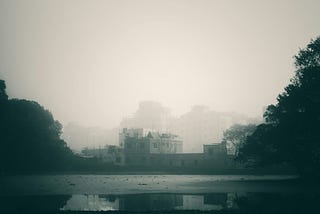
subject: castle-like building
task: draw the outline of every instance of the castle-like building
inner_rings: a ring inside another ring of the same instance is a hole
[[[181,139],[176,135],[169,133],[162,133],[154,131],[148,129],[138,128],[134,128],[130,129],[124,128],[119,134],[119,146],[124,149],[124,153],[128,154],[132,153],[139,154],[165,154],[182,153],[183,149],[183,144]]]
[[[232,158],[227,153],[227,149],[225,143],[215,144],[203,145],[203,153],[183,153],[183,143],[179,136],[169,133],[161,133],[149,129],[137,128],[124,128],[119,134],[119,145],[117,149],[112,147],[103,149],[106,152],[91,150],[91,156],[100,157],[96,155],[99,154],[102,161],[107,161],[116,165],[137,167],[157,169],[177,168],[194,169],[210,169],[214,168],[217,169],[224,169],[233,164]],[[86,155],[90,156],[90,150],[86,150]]]

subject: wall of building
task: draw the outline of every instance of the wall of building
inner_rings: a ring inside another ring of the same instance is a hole
[[[88,157],[93,157],[97,158],[101,161],[105,163],[110,163],[116,165],[124,165],[125,161],[123,150],[117,146],[109,145],[106,146],[102,148],[90,148],[92,149],[87,148],[82,150],[81,153],[83,156]]]
[[[213,144],[203,145],[203,150],[205,154],[212,155],[227,155],[227,148],[225,143],[220,143],[218,144]]]
[[[227,156],[216,156],[212,155],[212,156],[202,153],[184,153],[180,154],[125,154],[125,165],[134,166],[159,167],[168,168],[172,167],[179,168],[210,168],[221,169],[229,167],[232,165],[232,160]]]
[[[213,169],[211,168],[220,169],[232,168],[236,167],[235,163],[232,156],[227,155],[227,150],[225,144],[213,144],[209,145],[204,145],[204,153],[146,153],[125,153],[125,158],[124,165],[133,166],[169,168],[171,167],[176,168],[186,168],[193,169],[202,168]]]

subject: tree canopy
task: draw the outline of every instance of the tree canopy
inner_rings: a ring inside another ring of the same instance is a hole
[[[8,99],[5,89],[5,82],[0,80],[0,156],[0,171],[13,171],[48,170],[64,168],[66,167],[65,162],[71,158],[73,154],[64,141],[60,139],[62,125],[54,119],[51,113],[36,102],[32,101],[15,99]]]
[[[243,125],[239,124],[234,124],[236,125],[231,126],[228,130],[224,131],[223,136],[222,143],[225,143],[227,147],[228,153],[229,154],[234,155],[238,154],[239,146],[240,148],[242,144],[244,144],[247,138],[247,136],[251,135],[255,130],[256,129],[256,125],[254,124]]]
[[[266,165],[278,163],[289,163],[296,167],[303,175],[312,175],[319,174],[320,166],[320,66],[320,37],[315,40],[311,40],[311,42],[295,56],[295,63],[296,69],[295,74],[290,83],[278,97],[276,105],[269,105],[264,115],[265,123],[258,126],[256,130],[246,141],[240,149],[238,159],[246,162],[250,162],[256,165]]]

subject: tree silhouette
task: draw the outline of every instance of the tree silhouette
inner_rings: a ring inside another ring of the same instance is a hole
[[[60,139],[62,125],[53,118],[52,114],[37,103],[33,101],[13,99],[9,99],[5,91],[5,82],[0,79],[0,147],[0,171],[18,171],[43,170],[48,170],[65,168],[69,165],[65,163],[73,157],[73,154],[64,141]]]
[[[257,165],[265,165],[285,162],[294,165],[300,172],[303,176],[314,176],[320,174],[320,93],[320,37],[311,42],[295,56],[295,63],[296,69],[295,74],[290,83],[285,89],[283,93],[278,96],[276,105],[269,105],[264,115],[266,123],[258,126],[256,131],[252,135],[248,137],[246,142],[240,149],[238,158],[243,161],[254,163]]]
[[[6,92],[6,86],[5,81],[0,79],[0,102],[2,101],[6,101],[8,98],[8,96]]]

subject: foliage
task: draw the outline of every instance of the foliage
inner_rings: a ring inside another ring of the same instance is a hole
[[[232,126],[227,130],[223,133],[223,138],[222,143],[225,143],[229,152],[227,153],[237,154],[238,152],[239,147],[244,143],[245,143],[247,136],[251,135],[255,130],[256,129],[256,125],[252,124],[244,125],[238,124],[236,124]]]
[[[296,68],[295,75],[291,80],[290,84],[286,87],[283,93],[278,96],[276,105],[269,105],[264,115],[266,123],[260,125],[254,133],[249,137],[244,145],[240,148],[238,158],[243,161],[252,161],[257,165],[266,165],[276,163],[290,163],[299,169],[301,174],[306,175],[313,175],[320,170],[320,71],[320,37],[311,41],[306,48],[301,50],[295,57],[295,62]]]
[[[0,154],[0,171],[20,171],[47,170],[67,168],[66,161],[70,161],[73,157],[73,154],[64,141],[60,139],[62,125],[53,118],[52,114],[37,103],[33,101],[13,99],[7,99],[8,96],[5,91],[5,84],[2,79],[0,82],[0,94],[2,98],[6,98],[1,100],[0,105],[0,143],[1,147]]]

